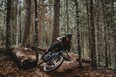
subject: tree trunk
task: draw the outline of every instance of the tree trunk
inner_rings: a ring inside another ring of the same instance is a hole
[[[11,0],[7,0],[7,10],[6,23],[6,47],[7,51],[9,51],[11,43],[10,40],[11,42],[10,38],[11,39],[10,27],[10,23],[11,13]]]
[[[34,0],[35,6],[35,35],[34,39],[35,37],[34,41],[35,47],[38,47],[38,40],[39,42],[38,37],[39,37],[38,34],[38,13],[37,9],[38,11],[37,6],[37,0]],[[37,60],[38,62],[38,52],[36,52]]]
[[[39,39],[38,37],[38,44],[40,48],[43,44],[42,45],[44,37],[43,29],[44,31],[43,24],[44,20],[46,11],[46,6],[44,5],[44,1],[43,0],[39,0],[38,5],[38,22],[39,20],[38,27],[38,32],[39,30],[38,35]]]
[[[22,39],[21,40],[22,36],[22,31],[21,26],[22,28],[21,23],[21,0],[19,0],[19,21],[20,19],[19,24],[20,27],[19,32],[20,32],[19,39],[19,43],[21,43]]]
[[[17,20],[18,10],[18,6],[17,8],[18,4],[18,0],[11,0],[11,15],[12,13],[10,22],[11,28],[11,45],[16,44],[16,40],[17,30],[17,24],[18,18]]]
[[[92,62],[91,64],[92,68],[97,68],[96,59],[96,49],[95,36],[95,29],[94,18],[94,14],[93,7],[94,9],[93,4],[93,0],[90,0],[90,24],[91,28],[90,26],[90,31],[91,35],[90,33],[91,37],[91,43],[90,41],[91,47],[90,46],[91,50],[91,54]]]
[[[25,29],[24,33],[23,42],[22,41],[23,46],[25,46],[29,44],[29,36],[31,23],[31,0],[26,0],[26,11],[25,24]]]
[[[54,42],[59,35],[59,28],[60,22],[59,24],[60,18],[60,0],[55,0],[54,3],[54,20],[53,25],[52,38],[52,44]]]
[[[105,37],[104,35],[105,45],[105,67],[108,68],[108,53],[107,48],[108,50],[107,45],[107,27],[106,26],[107,26],[106,24],[104,30],[105,34],[104,33]]]
[[[75,0],[76,12],[76,18],[77,30],[77,49],[79,57],[79,68],[82,69],[83,69],[82,60],[82,56],[81,58],[82,54],[81,56],[82,51],[81,51],[80,38],[80,30],[79,19],[79,15],[78,8],[79,10],[78,6],[78,2],[79,1]]]
[[[105,2],[104,0],[102,2],[102,9],[104,17],[103,15],[104,30],[104,38],[105,42],[104,40],[105,44],[105,67],[108,68],[108,52],[107,49],[108,51],[107,44],[108,46],[107,41],[108,43],[107,39],[108,35],[107,37],[108,27],[108,21],[106,16],[107,14]]]
[[[69,32],[69,20],[68,9],[68,0],[66,0],[66,8],[67,20],[67,32]]]
[[[91,51],[91,44],[90,45],[91,38],[90,33],[91,35],[90,30],[90,7],[89,9],[90,3],[89,5],[90,0],[86,0],[86,5],[87,15],[87,19],[88,31],[88,47],[89,51],[90,51]],[[91,59],[91,53],[92,52],[89,52],[89,55]]]
[[[95,20],[96,21],[95,24],[96,24],[96,51],[97,53],[96,54],[97,55],[97,63],[100,66],[101,58],[102,57],[101,54],[102,52],[100,51],[100,48],[102,48],[102,45],[101,44],[103,42],[102,39],[101,39],[102,37],[101,37],[101,29],[103,25],[101,25],[101,23],[102,21],[101,20],[102,19],[102,16],[100,16],[101,15],[100,13],[101,13],[101,8],[98,7],[101,7],[101,3],[100,0],[98,0],[96,1],[96,8],[95,8],[95,11],[96,11],[95,18],[96,20]],[[103,39],[104,40],[104,38]],[[102,51],[103,51],[103,50]]]
[[[116,54],[114,55],[115,61],[115,70],[116,68]]]
[[[18,46],[19,40],[19,0],[17,0],[17,19],[16,32],[16,46]]]
[[[37,0],[34,0],[35,6],[35,42],[34,40],[35,44],[34,42],[35,46],[39,47],[38,46],[38,36],[39,38],[38,33],[38,17],[37,4]]]

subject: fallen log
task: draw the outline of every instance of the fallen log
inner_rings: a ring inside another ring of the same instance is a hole
[[[10,52],[11,55],[10,55],[13,59],[18,65],[20,67],[25,69],[33,67],[37,65],[38,59],[37,60],[38,57],[36,52],[29,48],[12,48]]]

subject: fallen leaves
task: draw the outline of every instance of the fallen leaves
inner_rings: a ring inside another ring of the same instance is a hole
[[[83,64],[85,68],[84,70],[80,70],[78,67],[78,63],[76,59],[73,57],[77,57],[77,56],[73,54],[75,56],[71,56],[74,58],[73,59],[72,61],[65,61],[60,68],[54,71],[55,72],[48,73],[44,72],[41,68],[41,67],[30,68],[30,69],[25,70],[17,68],[17,65],[12,61],[11,61],[6,57],[0,53],[0,58],[1,56],[0,61],[0,77],[116,77],[115,73],[112,72],[114,71],[108,70],[91,70],[89,64],[85,63],[83,63]]]

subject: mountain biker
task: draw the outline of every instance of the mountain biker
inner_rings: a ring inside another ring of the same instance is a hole
[[[65,36],[61,37],[58,37],[53,45],[51,45],[49,49],[46,51],[49,52],[49,51],[52,52],[56,51],[57,52],[63,50],[67,50],[69,53],[71,46],[71,42],[72,34],[70,33],[66,33]],[[46,63],[48,64],[46,65],[49,65],[54,64],[50,61]],[[71,57],[67,54],[69,58]],[[71,59],[66,58],[69,60]]]
[[[55,43],[52,45],[50,47],[47,51],[47,52],[51,51],[49,52],[57,52],[63,50],[65,51],[66,49],[69,53],[71,46],[71,42],[72,34],[68,32],[69,33],[64,34],[66,35],[62,37],[59,37],[57,38]],[[48,61],[47,64],[48,65],[52,65],[54,63],[52,61]],[[68,57],[66,58],[67,57],[63,57],[68,60],[72,59],[71,58],[67,53]]]
[[[57,51],[66,50],[69,52],[71,47],[71,42],[72,34],[70,33],[66,33],[65,36],[61,37],[59,37],[57,38],[55,43],[52,45],[50,47],[47,51],[52,51],[50,52],[54,51],[59,52]]]

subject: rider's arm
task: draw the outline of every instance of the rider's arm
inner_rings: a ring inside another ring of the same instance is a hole
[[[67,48],[68,53],[69,52],[71,48],[71,45],[68,45]]]

